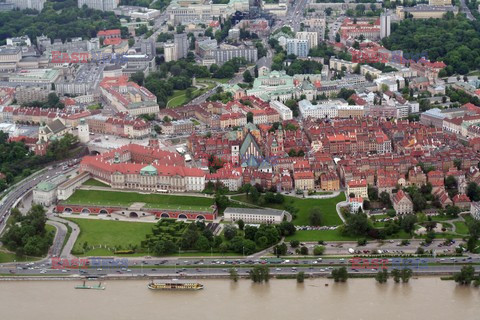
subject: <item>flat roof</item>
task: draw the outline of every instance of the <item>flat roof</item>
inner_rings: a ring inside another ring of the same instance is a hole
[[[227,213],[246,214],[267,215],[272,215],[279,216],[283,215],[285,211],[281,210],[271,209],[268,208],[264,209],[257,209],[245,208],[227,207],[224,212],[224,214]]]

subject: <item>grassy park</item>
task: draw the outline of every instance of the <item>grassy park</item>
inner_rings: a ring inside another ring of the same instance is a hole
[[[126,249],[130,246],[140,246],[141,241],[145,240],[146,235],[152,233],[152,229],[155,224],[150,223],[115,221],[108,221],[95,219],[67,218],[79,226],[80,230],[80,234],[73,248],[73,253],[84,253],[83,247],[85,242],[89,245],[85,255],[97,255],[101,256],[110,255],[114,255],[115,247],[119,247]]]
[[[136,202],[145,203],[145,207],[151,208],[185,210],[207,211],[210,212],[214,210],[210,207],[214,204],[214,198],[187,196],[179,196],[160,194],[151,194],[130,192],[112,191],[86,190],[76,190],[72,196],[63,202],[64,204],[93,205],[116,206],[129,206]]]
[[[337,203],[345,200],[345,195],[342,193],[336,197],[325,199],[307,199],[289,196],[285,196],[285,202],[282,204],[267,204],[264,206],[276,209],[284,209],[288,204],[298,209],[297,217],[292,221],[296,225],[309,225],[309,217],[310,209],[314,207],[320,208],[323,220],[323,225],[330,226],[341,225],[342,221],[336,211],[336,205]],[[250,202],[245,195],[240,195],[236,196],[233,196],[232,199],[248,203]]]

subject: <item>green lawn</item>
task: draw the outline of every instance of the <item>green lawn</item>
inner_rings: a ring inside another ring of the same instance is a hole
[[[82,248],[85,241],[91,249],[85,255],[113,255],[115,246],[120,246],[124,249],[128,249],[129,245],[140,247],[141,241],[145,240],[147,234],[151,234],[154,224],[150,223],[115,221],[107,221],[94,219],[68,218],[79,226],[80,230],[80,234],[74,246],[73,252],[82,253]]]
[[[467,225],[462,221],[457,221],[453,222],[456,228],[456,233],[464,235],[468,235],[469,233],[469,231]]]
[[[167,102],[167,107],[172,108],[183,105],[183,104],[187,103],[187,99],[185,94],[186,90],[175,90],[173,95],[169,98],[171,99]]]
[[[187,196],[179,196],[160,194],[146,194],[130,192],[109,191],[89,190],[76,190],[73,195],[61,203],[68,204],[81,204],[86,205],[90,204],[110,206],[127,206],[127,207],[136,202],[141,202],[145,203],[145,207],[151,208],[166,209],[191,210],[204,211],[210,212],[214,210],[210,207],[214,202],[213,198]]]
[[[98,180],[94,179],[90,178],[92,179],[90,179],[83,183],[83,185],[92,186],[106,187],[110,187],[109,185],[102,182]]]
[[[342,222],[336,211],[336,205],[337,203],[345,200],[345,195],[342,193],[336,197],[327,199],[306,199],[288,196],[285,196],[285,200],[284,204],[268,204],[265,206],[277,209],[283,209],[287,205],[291,205],[295,207],[299,210],[296,218],[292,221],[296,225],[309,225],[309,213],[311,208],[315,207],[319,207],[323,215],[323,225],[330,226],[341,225]],[[246,194],[232,197],[233,199],[245,202],[249,202],[246,197]]]
[[[186,94],[186,90],[175,90],[173,95],[170,97],[167,103],[167,107],[169,108],[173,108],[184,105],[184,104],[188,103],[191,99],[187,98]],[[192,99],[202,94],[208,90],[212,89],[216,85],[214,83],[205,81],[197,80],[197,84],[205,86],[204,88],[199,88],[193,87],[192,95]]]

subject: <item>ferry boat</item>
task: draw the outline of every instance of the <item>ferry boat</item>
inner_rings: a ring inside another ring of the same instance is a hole
[[[198,283],[180,282],[179,283],[177,279],[173,279],[172,281],[168,282],[153,282],[149,283],[147,287],[152,290],[189,290],[187,291],[194,290],[200,290],[204,288],[203,284]]]
[[[75,289],[88,289],[101,290],[105,290],[105,286],[102,286],[100,281],[98,284],[99,285],[92,286],[86,285],[85,281],[83,281],[83,283],[84,284],[75,286]]]

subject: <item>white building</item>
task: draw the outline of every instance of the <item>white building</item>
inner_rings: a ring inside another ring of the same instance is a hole
[[[6,3],[10,3],[12,4],[17,8],[21,10],[28,9],[33,9],[38,11],[42,11],[46,0],[7,0]]]
[[[90,140],[90,136],[89,127],[88,123],[85,122],[85,119],[82,119],[81,118],[80,123],[77,127],[78,132],[78,136],[79,142],[84,143],[88,143]]]
[[[348,104],[339,100],[318,101],[320,104],[314,105],[308,100],[304,99],[299,102],[299,110],[302,117],[305,118],[309,117],[316,118],[334,118],[338,117],[338,107],[343,106],[348,106]]]
[[[382,13],[380,16],[380,38],[382,39],[389,36],[391,32],[391,18],[390,14],[386,13]]]
[[[363,211],[363,198],[361,197],[355,197],[353,198],[348,198],[348,200],[350,208],[350,212],[353,213],[358,213],[360,209]]]
[[[275,224],[279,224],[283,221],[286,214],[286,211],[271,209],[259,209],[241,208],[237,208],[227,207],[224,212],[224,221],[230,221],[234,222],[242,219],[246,223],[252,223]]]
[[[471,202],[470,211],[472,217],[477,220],[480,220],[480,202]]]
[[[67,179],[65,175],[61,175],[55,177],[50,180],[41,182],[34,188],[33,193],[33,203],[40,204],[44,206],[49,206],[55,203],[57,199],[57,189],[58,185],[66,181]]]
[[[318,46],[318,33],[316,32],[308,32],[302,31],[304,32],[297,32],[295,36],[297,40],[298,39],[303,40],[307,40],[309,44],[309,48],[314,48]]]
[[[287,54],[293,54],[297,56],[298,57],[307,57],[309,52],[310,47],[309,44],[309,40],[295,39],[287,39],[286,42],[286,46]]]
[[[81,8],[85,5],[90,8],[103,11],[112,11],[116,8],[118,7],[120,1],[118,0],[78,0],[78,7]]]
[[[164,56],[165,62],[168,62],[177,60],[175,44],[173,43],[165,43],[164,46]]]
[[[290,120],[293,118],[293,114],[292,110],[282,103],[282,102],[274,100],[270,102],[270,107],[277,111],[279,114],[281,119],[284,120]]]

